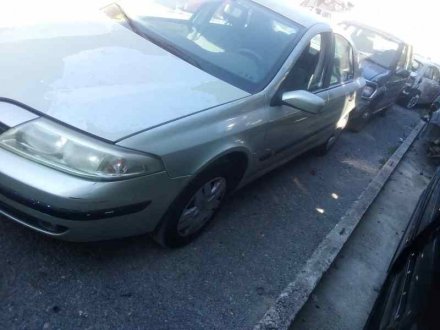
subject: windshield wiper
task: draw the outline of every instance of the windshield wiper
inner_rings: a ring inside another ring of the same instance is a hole
[[[101,9],[106,15],[115,20],[115,18],[117,15],[117,13],[122,15],[123,16],[125,21],[129,26],[130,29],[137,34],[140,34],[140,32],[137,28],[134,22],[126,13],[120,5],[116,3],[113,3]]]
[[[157,38],[153,38],[150,35],[148,39],[160,47],[166,50],[185,61],[200,69],[202,69],[201,65],[195,58],[191,56],[186,52],[177,47],[172,44],[163,41]]]

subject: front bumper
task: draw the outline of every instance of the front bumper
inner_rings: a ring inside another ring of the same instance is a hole
[[[92,241],[131,236],[153,231],[172,202],[189,181],[191,177],[170,178],[166,172],[121,181],[107,182],[98,182],[86,180],[69,175],[30,161],[0,148],[1,165],[0,170],[0,215],[46,235],[70,241]]]

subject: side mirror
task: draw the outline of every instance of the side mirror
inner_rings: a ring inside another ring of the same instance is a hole
[[[401,68],[403,69],[400,69],[396,71],[396,75],[398,75],[400,77],[404,78],[408,78],[410,76],[410,72],[408,70]]]
[[[288,106],[293,107],[308,113],[317,114],[322,110],[325,105],[325,101],[320,97],[314,94],[307,91],[301,90],[296,91],[286,92],[282,94],[281,99],[282,103]]]

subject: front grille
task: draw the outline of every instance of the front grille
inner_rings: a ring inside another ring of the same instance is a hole
[[[9,127],[1,122],[0,123],[0,134],[1,134],[7,130],[9,129]]]

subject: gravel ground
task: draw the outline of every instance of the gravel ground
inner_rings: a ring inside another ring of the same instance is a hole
[[[331,153],[324,158],[307,154],[254,182],[231,197],[213,225],[194,243],[185,248],[171,251],[159,248],[146,236],[96,243],[68,243],[46,238],[0,217],[0,328],[15,329],[89,328],[172,329],[249,329],[258,321],[288,283],[292,281],[318,244],[333,227],[404,138],[418,121],[418,114],[396,106],[384,117],[375,118],[361,133],[344,133]]]

